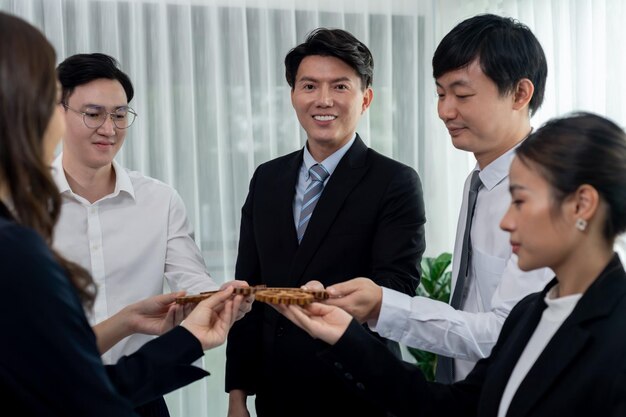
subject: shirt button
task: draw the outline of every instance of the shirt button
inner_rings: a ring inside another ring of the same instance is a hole
[[[344,375],[347,380],[351,381],[353,380],[353,376],[349,373],[345,373]]]
[[[337,369],[342,370],[343,368],[342,364],[338,362],[335,362],[334,365]]]
[[[359,382],[357,384],[356,382],[356,387],[361,390],[365,390],[365,387],[363,383]]]
[[[284,335],[284,327],[282,326],[280,326],[277,328],[276,335],[279,337]]]

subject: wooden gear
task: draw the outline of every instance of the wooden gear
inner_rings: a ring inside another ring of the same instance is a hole
[[[216,290],[212,291],[202,292],[197,294],[189,295],[181,297],[177,297],[175,300],[177,304],[198,303],[207,298],[220,291]],[[247,296],[252,294],[259,288],[265,288],[265,286],[257,286],[255,287],[238,287],[234,288],[233,293],[235,295],[242,295]]]
[[[298,288],[267,288],[257,290],[255,294],[255,300],[272,304],[291,304],[304,305],[309,304],[317,300],[327,299],[329,294],[325,291],[318,291],[306,290]]]
[[[318,300],[329,299],[328,293],[324,290],[319,291],[311,290],[305,290],[300,288],[278,287],[267,287],[262,285],[251,287],[240,287],[234,288],[233,294],[246,296],[254,294],[255,300],[272,304],[289,304],[306,305]],[[176,303],[180,304],[197,303],[205,299],[219,291],[208,291],[176,298]]]

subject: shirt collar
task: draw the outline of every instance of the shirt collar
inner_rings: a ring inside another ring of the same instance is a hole
[[[516,150],[521,142],[503,154],[484,168],[481,171],[477,163],[474,170],[480,170],[479,176],[483,185],[487,190],[491,190],[493,188],[503,180],[508,177],[510,166]]]
[[[530,133],[520,141],[516,145],[489,164],[481,171],[477,163],[475,166],[474,170],[480,170],[479,176],[484,187],[489,191],[503,180],[508,177],[510,167],[512,160],[515,155],[516,150],[530,134],[534,130],[532,127]]]
[[[350,148],[354,142],[356,138],[356,132],[350,141],[349,141],[344,145],[332,154],[319,163],[328,171],[330,177],[343,157],[347,152]],[[314,165],[318,163],[312,156],[309,151],[307,146],[305,144],[304,148],[303,163],[306,173],[306,177],[308,180],[309,173],[309,169]]]
[[[122,191],[128,193],[134,200],[135,198],[134,189],[130,177],[125,169],[115,160],[111,161],[116,174],[116,184],[114,194],[115,195]]]
[[[51,173],[54,180],[61,194],[67,193],[72,193],[71,189],[67,181],[62,165],[62,153],[60,153],[55,159],[52,164],[52,168]]]
[[[106,197],[116,197],[121,191],[125,192],[135,199],[134,189],[130,178],[127,172],[120,164],[113,160],[112,164],[116,174],[116,182],[114,192]],[[60,153],[53,162],[52,167],[52,176],[61,194],[65,194],[74,195],[74,194],[69,185],[62,164],[62,157],[63,153]]]

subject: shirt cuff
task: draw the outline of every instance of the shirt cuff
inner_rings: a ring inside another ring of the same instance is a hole
[[[368,321],[368,325],[370,329],[376,332],[381,336],[392,340],[399,341],[402,337],[406,330],[406,324],[411,312],[411,301],[412,297],[404,293],[384,287],[382,287],[382,298],[380,312],[377,320]],[[399,322],[403,325],[398,326]]]

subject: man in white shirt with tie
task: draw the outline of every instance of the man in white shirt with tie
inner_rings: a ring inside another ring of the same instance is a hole
[[[489,355],[498,337],[503,322],[515,304],[526,295],[541,290],[553,275],[548,269],[524,272],[518,268],[516,256],[512,252],[508,234],[500,229],[499,223],[510,203],[508,170],[516,148],[531,132],[530,118],[542,103],[547,73],[546,61],[541,45],[529,29],[515,20],[493,15],[479,15],[463,21],[444,37],[433,56],[433,72],[439,97],[438,113],[448,130],[455,148],[474,153],[477,163],[473,171],[478,171],[478,192],[471,222],[467,268],[461,267],[471,173],[466,180],[454,247],[452,294],[458,293],[453,305],[419,296],[411,297],[377,285],[367,278],[358,278],[326,288],[335,297],[327,302],[342,307],[384,337],[417,348],[439,354],[437,381],[448,383],[464,379],[477,361]]]

